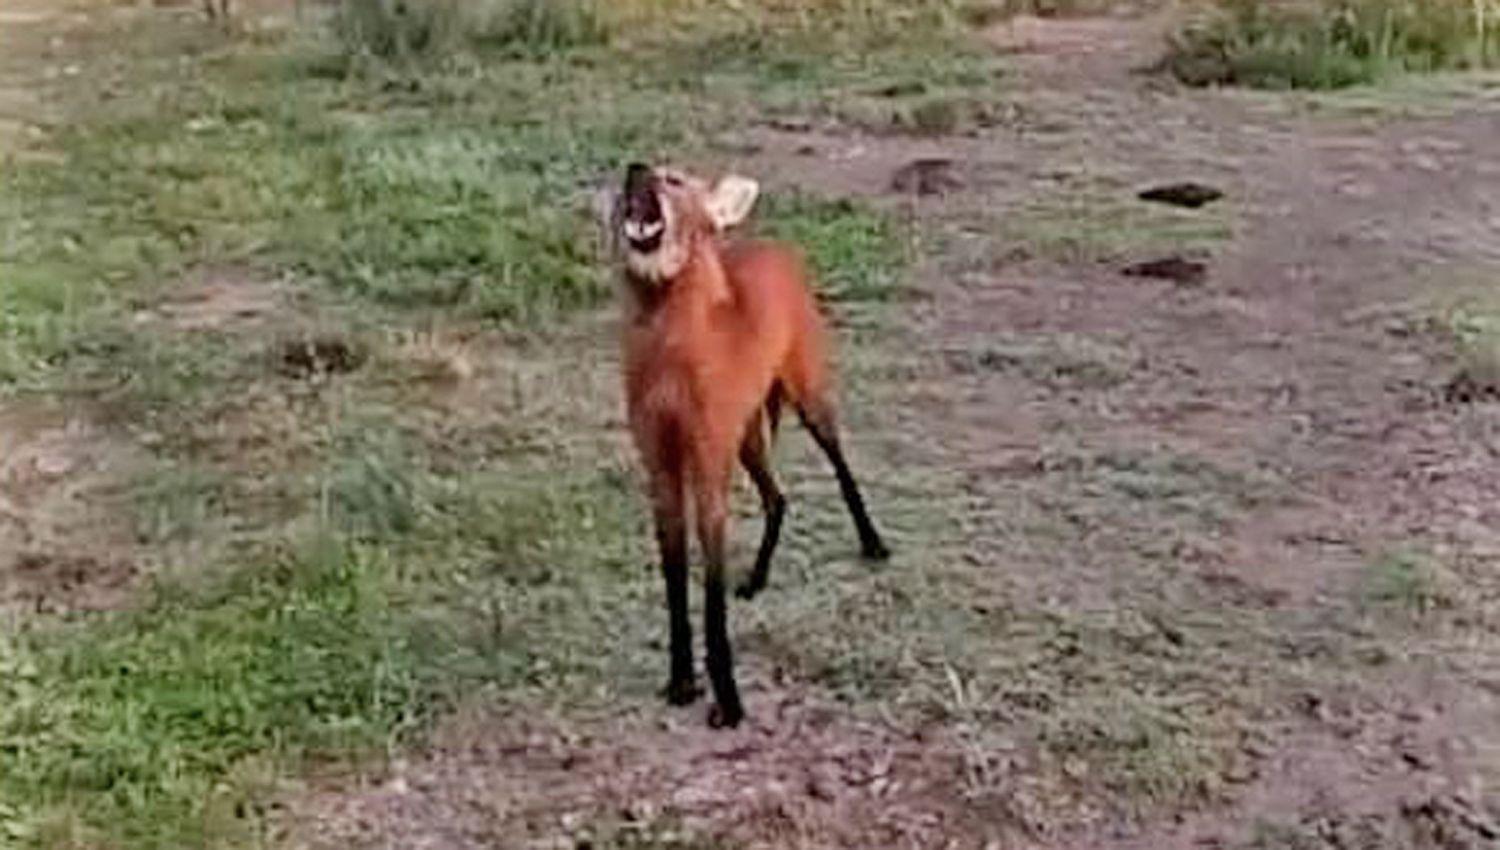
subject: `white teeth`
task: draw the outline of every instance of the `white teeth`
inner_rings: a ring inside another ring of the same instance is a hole
[[[659,220],[652,222],[646,222],[626,221],[624,225],[625,234],[629,240],[641,241],[653,238],[662,232],[664,228],[664,222]]]

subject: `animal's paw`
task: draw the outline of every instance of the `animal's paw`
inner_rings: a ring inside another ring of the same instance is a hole
[[[708,714],[708,723],[711,728],[718,729],[729,729],[737,727],[746,716],[741,705],[737,702],[727,706],[718,702],[712,706]]]
[[[880,539],[870,541],[866,541],[862,546],[862,556],[866,559],[876,561],[886,561],[890,556],[890,550]]]
[[[748,580],[737,587],[735,593],[736,597],[742,600],[751,600],[764,588],[765,584],[758,584],[753,581]]]
[[[675,679],[662,689],[661,694],[671,706],[683,706],[694,703],[704,692],[691,677],[686,679]]]

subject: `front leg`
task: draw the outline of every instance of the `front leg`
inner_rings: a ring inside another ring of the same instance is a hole
[[[727,630],[724,576],[725,542],[727,527],[727,473],[720,478],[705,481],[695,504],[698,513],[699,533],[705,561],[704,604],[706,656],[707,667],[716,703],[709,716],[709,724],[716,728],[733,728],[742,721],[744,712],[734,675],[732,652]]]
[[[688,606],[687,546],[685,517],[683,513],[681,492],[679,487],[674,498],[664,494],[657,495],[656,527],[669,613],[670,678],[662,693],[670,704],[681,706],[694,702],[702,693],[695,680],[692,650],[692,637]]]

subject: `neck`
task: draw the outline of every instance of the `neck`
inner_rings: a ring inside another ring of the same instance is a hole
[[[709,236],[694,241],[681,268],[674,274],[660,281],[652,280],[627,271],[626,278],[632,298],[640,312],[648,314],[663,306],[670,304],[695,311],[703,310],[729,300],[730,294],[726,275],[715,241]]]

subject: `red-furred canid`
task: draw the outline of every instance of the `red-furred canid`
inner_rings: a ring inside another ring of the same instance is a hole
[[[782,403],[790,404],[832,463],[866,557],[884,559],[889,552],[867,514],[859,490],[840,449],[824,323],[810,290],[805,265],[796,249],[775,242],[730,239],[724,232],[746,218],[759,192],[755,181],[729,174],[711,183],[672,168],[631,164],[608,209],[608,228],[623,265],[626,305],[623,333],[625,391],[630,429],[647,471],[670,616],[670,679],[664,693],[671,704],[688,704],[702,692],[695,686],[687,596],[687,526],[691,507],[705,562],[705,620],[706,664],[717,704],[710,714],[711,725],[734,727],[743,717],[725,622],[724,559],[729,497],[736,459],[747,470],[763,501],[767,520],[754,567],[737,595],[748,599],[764,587],[786,504],[768,465],[768,445],[776,429]]]

